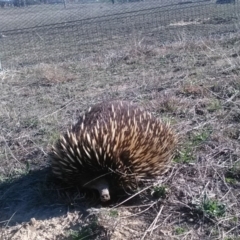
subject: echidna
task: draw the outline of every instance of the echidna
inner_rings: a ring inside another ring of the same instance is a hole
[[[172,158],[177,141],[176,136],[169,126],[142,109],[131,103],[119,101],[108,102],[101,103],[94,106],[83,116],[79,120],[67,133],[60,138],[52,148],[50,155],[54,175],[70,185],[77,185],[80,187],[94,189],[98,190],[102,202],[110,200],[110,195],[111,189],[121,188],[125,190],[133,190],[137,188],[138,184],[144,180],[151,178],[155,178],[163,174],[167,169]]]

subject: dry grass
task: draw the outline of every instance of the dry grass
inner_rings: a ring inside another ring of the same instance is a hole
[[[92,54],[76,62],[67,62],[63,64],[43,64],[33,67],[1,72],[0,117],[0,178],[1,238],[6,239],[68,239],[211,239],[238,240],[240,233],[240,197],[239,193],[240,181],[240,88],[239,47],[240,35],[237,33],[224,38],[192,40],[183,40],[159,46],[137,37],[126,43],[125,48],[106,51],[105,54]],[[85,110],[94,103],[112,99],[122,99],[136,102],[158,116],[171,122],[181,138],[180,148],[169,172],[159,183],[140,193],[128,203],[111,205],[100,208],[84,198],[80,192],[71,193],[57,188],[48,174],[46,155],[49,147],[59,136],[59,132],[63,131]]]
[[[47,84],[71,81],[76,79],[76,75],[72,73],[71,74],[71,69],[68,68],[70,67],[63,64],[59,65],[53,64],[46,64],[42,63],[34,67],[33,68],[33,72],[35,72],[37,78],[41,80],[43,85],[45,81]]]
[[[152,0],[146,0],[124,4],[98,3],[68,4],[65,10],[62,5],[45,5],[31,6],[19,9],[15,8],[8,8],[0,9],[1,33],[7,37],[0,38],[0,55],[2,67],[20,67],[34,65],[40,62],[48,63],[57,62],[65,62],[66,60],[77,61],[95,52],[106,54],[107,50],[119,48],[125,48],[125,42],[131,42],[136,34],[143,34],[151,44],[156,44],[160,45],[165,42],[185,42],[186,48],[190,44],[189,39],[193,38],[197,39],[203,37],[214,36],[218,37],[222,34],[233,32],[239,24],[238,20],[240,8],[240,4],[215,4],[215,1],[192,1],[195,2],[185,5],[178,5],[179,0],[158,1]],[[141,51],[148,51],[140,41]],[[133,54],[138,54],[139,49],[135,48]],[[126,58],[130,57],[129,62],[132,62],[130,52]]]

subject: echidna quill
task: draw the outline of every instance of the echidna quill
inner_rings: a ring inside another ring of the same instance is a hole
[[[157,178],[168,170],[177,142],[177,138],[169,125],[154,117],[149,113],[134,105],[127,102],[115,101],[107,103],[106,102],[95,105],[83,116],[79,120],[65,135],[61,136],[52,149],[49,155],[52,163],[52,170],[55,176],[72,186],[76,185],[83,188],[88,188],[98,190],[102,203],[111,199],[111,189],[121,188],[130,191],[136,189],[139,183],[147,179]]]

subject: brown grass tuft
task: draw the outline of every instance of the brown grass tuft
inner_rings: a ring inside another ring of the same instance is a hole
[[[42,63],[34,67],[35,73],[37,78],[44,81],[48,83],[61,83],[71,81],[76,79],[76,75],[75,75],[70,71],[71,69],[67,67],[67,65],[52,64],[48,64]]]

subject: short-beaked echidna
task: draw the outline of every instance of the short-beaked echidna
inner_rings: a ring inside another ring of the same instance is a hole
[[[174,152],[177,141],[177,137],[169,126],[142,109],[131,103],[118,101],[100,103],[94,106],[84,115],[78,121],[72,128],[56,142],[49,154],[51,161],[54,175],[70,185],[77,185],[83,188],[89,188],[98,190],[102,202],[110,200],[110,195],[111,189],[121,188],[125,190],[133,190],[137,188],[139,182],[151,178],[156,178],[163,174],[168,168]]]

